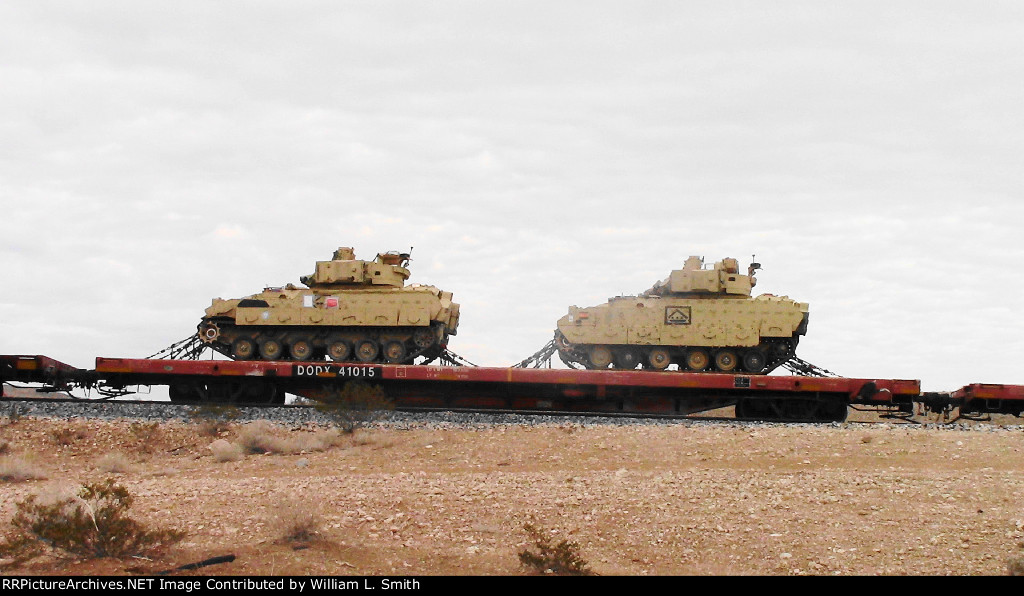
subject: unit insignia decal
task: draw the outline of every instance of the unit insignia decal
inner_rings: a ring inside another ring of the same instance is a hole
[[[668,306],[665,311],[665,324],[670,325],[689,325],[691,321],[691,307],[687,306]]]

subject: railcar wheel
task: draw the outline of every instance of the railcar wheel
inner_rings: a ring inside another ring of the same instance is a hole
[[[820,408],[821,412],[821,420],[828,422],[845,422],[848,415],[848,406],[842,398],[835,398],[822,404]]]
[[[589,359],[593,368],[603,369],[608,367],[612,361],[612,352],[608,346],[600,345],[591,348],[589,354]]]
[[[396,340],[392,340],[385,343],[383,350],[384,356],[387,362],[392,363],[401,363],[405,359],[407,352],[406,348],[403,342]]]
[[[198,396],[194,388],[191,384],[172,384],[168,386],[168,395],[171,403],[188,403],[198,401]]]
[[[638,350],[634,348],[622,348],[614,355],[614,363],[616,368],[625,369],[635,369],[640,360],[640,358]]]
[[[245,337],[239,337],[232,342],[231,349],[232,357],[237,360],[252,360],[256,353],[256,344],[251,338]]]
[[[260,355],[263,360],[279,360],[283,352],[283,347],[280,341],[268,338],[260,342],[259,347],[259,351]]]
[[[263,404],[284,404],[284,393],[279,390],[273,385],[269,383],[254,383],[245,388],[238,401],[243,401],[248,403]]]
[[[709,357],[707,351],[703,349],[691,349],[686,356],[686,364],[689,370],[694,371],[702,371],[706,369],[709,363]]]
[[[292,342],[289,347],[289,353],[292,359],[298,361],[305,361],[311,358],[313,351],[312,344],[310,340],[306,338],[301,338]]]
[[[728,350],[720,350],[715,356],[715,365],[718,370],[722,372],[732,372],[737,368],[738,360],[735,352]]]
[[[352,355],[352,349],[350,345],[347,341],[340,339],[336,339],[328,345],[327,353],[330,359],[335,362],[347,361]]]
[[[766,365],[766,359],[764,354],[760,350],[754,349],[749,349],[743,355],[743,364],[745,371],[753,373],[761,373]]]
[[[656,347],[651,350],[648,355],[647,362],[650,367],[655,370],[663,370],[667,368],[671,362],[671,357],[667,349],[660,347]]]
[[[361,362],[370,362],[375,361],[380,353],[380,348],[376,341],[369,339],[359,340],[356,344],[355,351],[356,359]]]

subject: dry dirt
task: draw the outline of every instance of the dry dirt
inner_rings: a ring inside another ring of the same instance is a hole
[[[987,431],[901,425],[790,426],[681,423],[655,426],[585,426],[577,424],[467,428],[362,429],[327,450],[294,454],[249,455],[238,461],[217,461],[209,446],[215,439],[195,424],[173,422],[153,427],[138,423],[21,418],[0,428],[3,462],[26,461],[45,479],[0,483],[0,523],[5,530],[18,502],[31,494],[69,493],[79,484],[113,477],[136,497],[131,516],[152,526],[185,530],[185,540],[149,559],[82,560],[42,557],[3,573],[23,575],[149,574],[218,555],[235,554],[234,562],[175,575],[522,575],[517,553],[528,546],[526,523],[579,543],[579,555],[600,575],[747,574],[907,574],[1006,575],[1009,560],[1024,555],[1024,429]],[[281,540],[284,525],[299,512],[315,512],[315,539],[298,543]],[[323,435],[323,429],[277,429],[278,437],[292,440]],[[234,442],[241,431],[237,424],[219,437]]]

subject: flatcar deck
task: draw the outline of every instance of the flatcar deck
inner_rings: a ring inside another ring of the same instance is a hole
[[[922,393],[918,380],[610,370],[550,369],[277,361],[180,360],[97,358],[95,369],[80,369],[41,355],[0,355],[0,380],[41,384],[52,389],[98,388],[103,396],[125,391],[132,386],[168,386],[172,401],[251,402],[282,402],[286,392],[314,399],[327,399],[353,380],[380,386],[396,406],[497,408],[560,411],[659,413],[682,415],[735,406],[738,417],[764,419],[843,420],[848,406],[912,412],[915,403],[931,409],[958,407],[975,412],[1020,413],[1024,407],[1024,386],[976,384],[948,393]]]
[[[467,407],[561,411],[658,413],[682,415],[735,406],[737,417],[763,419],[843,420],[848,406],[911,413],[915,406],[935,412],[959,407],[961,413],[974,414],[993,412],[1021,415],[1024,410],[1024,385],[972,384],[950,392],[921,392],[919,380],[703,373],[609,369],[598,370],[275,361],[184,360],[115,358],[98,357],[94,369],[79,369],[43,355],[0,355],[0,381],[35,383],[52,390],[68,390],[76,387],[97,388],[102,396],[126,393],[133,386],[168,386],[172,401],[247,402],[282,403],[286,392],[322,401],[336,395],[348,382],[359,381],[381,387],[395,405],[446,408]]]

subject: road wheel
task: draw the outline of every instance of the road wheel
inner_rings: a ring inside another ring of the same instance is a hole
[[[697,348],[698,349],[691,349],[686,356],[686,363],[689,370],[697,372],[705,370],[709,363],[709,357],[706,350]]]
[[[715,365],[718,370],[726,373],[735,371],[738,365],[738,360],[736,354],[731,350],[720,350],[715,357]]]
[[[660,347],[656,347],[651,350],[648,355],[647,362],[650,367],[655,370],[663,370],[668,367],[671,362],[671,358],[667,349]]]
[[[260,355],[263,360],[276,360],[280,359],[283,353],[283,347],[280,341],[268,338],[260,342],[259,347],[259,351]]]
[[[251,338],[245,337],[240,337],[235,339],[232,343],[231,349],[232,357],[237,360],[249,360],[253,359],[256,353],[256,344]]]
[[[589,357],[592,367],[592,368],[603,369],[608,367],[612,361],[612,352],[608,346],[600,345],[599,346],[595,346],[590,349]]]
[[[614,355],[614,363],[616,368],[625,369],[635,369],[640,360],[640,358],[638,350],[634,348],[622,348]]]
[[[356,359],[361,362],[372,362],[376,360],[380,352],[380,348],[376,341],[369,339],[363,339],[356,342],[355,353]]]
[[[391,340],[384,344],[384,356],[387,362],[392,363],[402,363],[406,357],[407,351],[403,342],[395,340]]]
[[[745,371],[757,374],[762,372],[766,364],[766,359],[764,354],[760,350],[754,349],[750,349],[745,352],[743,356],[743,363]]]
[[[335,362],[340,362],[348,360],[352,354],[352,349],[350,345],[347,341],[341,339],[337,339],[330,342],[328,346],[327,353],[330,359]]]
[[[301,338],[292,342],[289,348],[289,353],[292,359],[298,361],[304,361],[309,360],[312,355],[313,351],[312,345],[310,340],[305,338]]]

